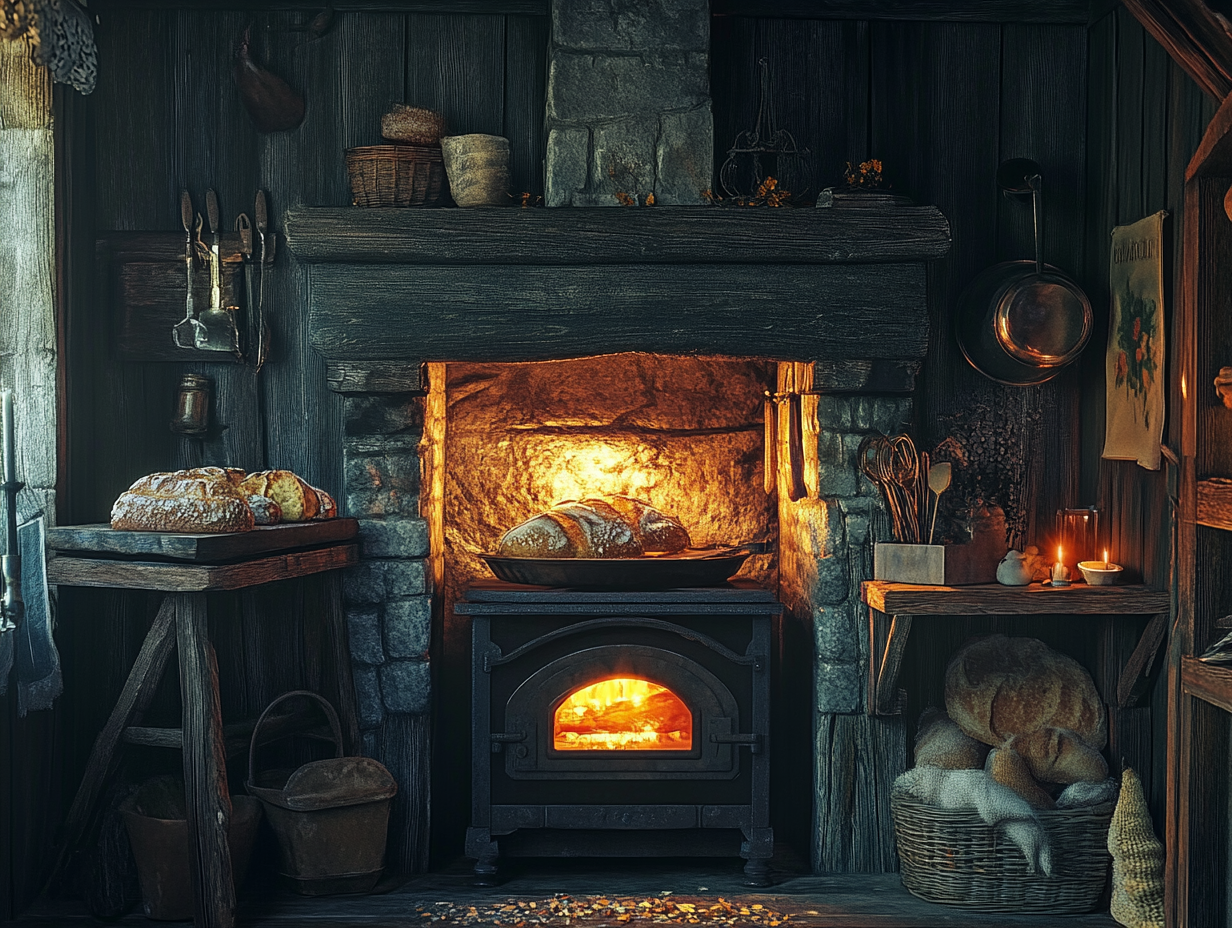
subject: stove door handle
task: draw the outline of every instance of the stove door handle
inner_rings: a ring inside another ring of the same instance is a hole
[[[491,749],[492,753],[502,753],[503,745],[524,742],[527,737],[525,732],[490,733]]]
[[[711,743],[722,744],[731,744],[749,746],[751,754],[760,754],[762,750],[762,735],[758,734],[722,733],[712,733],[709,739]]]

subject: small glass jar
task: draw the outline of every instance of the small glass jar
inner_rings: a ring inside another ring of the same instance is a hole
[[[201,435],[208,431],[209,414],[210,382],[208,378],[200,375],[189,374],[183,376],[179,384],[174,417],[169,425],[173,432],[186,435]]]
[[[1099,556],[1098,550],[1099,530],[1099,510],[1093,507],[1087,508],[1063,509],[1057,510],[1056,544],[1061,550],[1061,562],[1069,571],[1072,578],[1077,574],[1076,565],[1081,561],[1097,560]]]

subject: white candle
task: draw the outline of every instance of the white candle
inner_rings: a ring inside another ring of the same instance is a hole
[[[16,483],[15,439],[14,437],[15,431],[13,396],[12,390],[4,390],[2,396],[3,420],[3,452],[4,474],[5,483]]]
[[[1057,560],[1052,569],[1051,575],[1051,579],[1054,585],[1059,584],[1069,584],[1069,573],[1063,562],[1063,553],[1062,548],[1058,548]]]
[[[1102,569],[1106,570],[1110,568],[1108,551],[1106,548],[1103,552],[1103,558]]]

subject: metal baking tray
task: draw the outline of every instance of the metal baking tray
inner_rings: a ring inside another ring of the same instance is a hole
[[[524,558],[485,554],[479,554],[498,579],[508,582],[530,585],[579,589],[640,590],[718,586],[738,572],[749,555],[766,552],[766,545],[745,545],[733,547],[687,549],[678,553],[627,558],[592,559],[572,558]]]

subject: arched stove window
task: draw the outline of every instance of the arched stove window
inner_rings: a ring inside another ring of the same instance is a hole
[[[636,677],[616,677],[592,683],[574,690],[556,707],[553,718],[553,746],[556,750],[577,751],[691,750],[693,741],[693,715],[682,700],[666,686]]]

